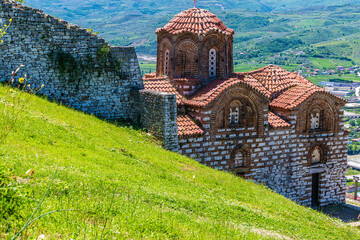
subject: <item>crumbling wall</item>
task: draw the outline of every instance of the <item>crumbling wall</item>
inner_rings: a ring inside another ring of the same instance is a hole
[[[138,100],[135,100],[137,110],[140,122],[142,123],[142,126],[146,128],[158,138],[164,142],[164,145],[167,150],[178,151],[178,132],[176,120],[177,120],[177,112],[176,95],[157,91],[149,90],[141,90],[137,96]]]
[[[64,21],[45,14],[41,11],[15,3],[10,3],[4,0],[0,0],[0,19],[3,24],[8,24],[12,21],[0,47],[1,52],[0,59],[0,80],[6,81],[18,66],[24,65],[17,77],[27,74],[30,84],[38,89],[44,83],[44,87],[39,93],[46,95],[51,99],[57,100],[76,109],[109,119],[129,119],[131,114],[130,103],[130,90],[134,87],[143,88],[141,73],[134,47],[112,47],[104,40],[86,29],[82,29],[75,25],[71,25]]]

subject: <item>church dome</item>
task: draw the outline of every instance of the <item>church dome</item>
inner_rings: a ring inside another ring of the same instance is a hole
[[[205,35],[211,32],[219,32],[225,35],[234,35],[234,30],[226,27],[226,26],[218,17],[207,10],[202,9],[198,8],[192,8],[182,12],[178,14],[166,25],[162,28],[157,29],[156,32],[158,34],[164,31],[173,34],[180,34],[186,32],[192,33],[196,35]]]

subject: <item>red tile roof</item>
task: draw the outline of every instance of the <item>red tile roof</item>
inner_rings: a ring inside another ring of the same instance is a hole
[[[313,86],[313,84],[308,80],[299,76],[298,74],[289,72],[282,68],[274,65],[270,65],[261,69],[245,73],[237,73],[242,74],[249,75],[256,79],[259,83],[273,95],[277,93],[281,92],[291,87],[299,85],[309,85]]]
[[[162,28],[157,29],[156,32],[157,34],[163,31],[169,32],[171,34],[179,34],[185,32],[192,33],[198,35],[205,35],[211,32],[219,32],[225,35],[233,35],[235,30],[227,28],[223,22],[214,14],[211,13],[207,10],[202,9],[198,8],[191,8],[193,9],[186,10],[178,14],[166,25]]]
[[[158,91],[176,94],[177,104],[182,104],[182,103],[185,99],[176,89],[167,79],[162,77],[157,77],[159,78],[143,78],[144,85],[145,89]]]
[[[321,88],[314,85],[310,86],[301,86],[301,85],[289,89],[283,93],[271,102],[270,106],[274,108],[280,108],[290,110],[292,110],[298,106],[315,93],[320,92],[322,92],[332,96],[339,99],[341,101],[345,102],[347,101],[330,93]]]
[[[249,87],[261,94],[265,98],[271,101],[270,106],[274,108],[280,108],[290,110],[292,110],[316,92],[325,92],[328,94],[345,102],[345,100],[325,91],[325,90],[315,85],[305,78],[295,73],[291,73],[277,66],[270,65],[264,68],[254,71],[246,73],[234,73],[229,79],[216,79],[205,86],[192,96],[187,98],[180,94],[178,90],[165,78],[144,78],[144,85],[146,89],[148,89],[177,94],[177,103],[195,107],[203,107],[210,104],[225,90],[237,84]],[[174,79],[174,81],[194,81],[190,79]]]
[[[232,76],[234,77],[225,80],[217,79],[208,84],[188,100],[184,101],[187,105],[196,106],[205,106],[213,102],[214,99],[218,97],[223,91],[232,86],[237,84],[241,84],[252,88],[256,91],[263,95],[263,96],[268,98],[270,96],[270,92],[265,89],[259,82],[250,76],[241,76],[235,77],[236,75]]]
[[[283,128],[290,127],[291,125],[283,119],[275,114],[276,113],[270,112],[269,111],[268,117],[268,121],[271,128]]]
[[[204,134],[204,131],[186,114],[180,114],[182,115],[178,115],[177,121],[178,129],[178,134],[180,137],[183,136],[187,136],[200,135]]]

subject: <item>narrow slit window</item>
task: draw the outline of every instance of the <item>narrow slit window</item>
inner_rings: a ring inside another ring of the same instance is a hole
[[[169,50],[166,50],[165,52],[165,56],[164,60],[165,58],[164,67],[164,75],[167,76],[168,76],[169,70]]]
[[[212,77],[216,77],[216,51],[215,49],[211,49],[209,52],[209,76]]]

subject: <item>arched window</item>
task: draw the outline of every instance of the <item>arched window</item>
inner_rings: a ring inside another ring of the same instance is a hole
[[[315,111],[311,113],[310,120],[310,128],[311,130],[315,130],[320,129],[320,112],[316,111]]]
[[[245,177],[248,172],[249,174],[250,166],[250,151],[248,146],[247,145],[239,144],[233,149],[229,162],[229,170],[239,176]]]
[[[318,142],[320,143],[313,143],[312,146],[309,151],[308,156],[308,164],[311,165],[322,163],[325,163],[327,158],[328,151],[329,151],[327,146],[325,144]]]
[[[322,162],[321,161],[321,152],[319,148],[320,147],[316,147],[313,151],[311,157],[311,163],[313,164]]]
[[[233,100],[230,104],[226,106],[225,111],[226,111],[225,116],[226,121],[225,126],[233,127],[248,128],[254,127],[256,123],[256,113],[252,105],[249,101],[248,99],[242,98],[238,98],[240,99]]]
[[[234,159],[235,163],[235,168],[243,167],[245,166],[245,162],[244,153],[242,152],[237,152],[235,155]]]
[[[238,124],[239,122],[239,107],[233,107],[235,108],[230,108],[229,113],[229,123],[232,124]]]
[[[167,50],[165,51],[164,62],[164,75],[167,76],[168,76],[169,70],[169,57],[170,53],[169,55],[169,50]]]
[[[209,76],[212,77],[216,77],[216,51],[215,49],[211,49],[209,52]]]

